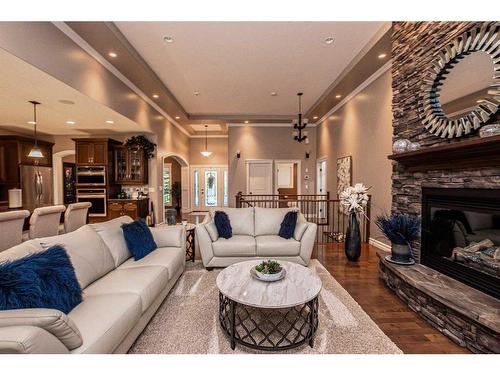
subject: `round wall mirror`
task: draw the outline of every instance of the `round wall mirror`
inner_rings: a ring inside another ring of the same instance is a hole
[[[459,137],[475,130],[497,113],[500,105],[500,26],[495,24],[478,29],[474,29],[462,35],[447,46],[433,63],[426,75],[424,87],[424,95],[422,117],[423,124],[431,133],[446,138]]]

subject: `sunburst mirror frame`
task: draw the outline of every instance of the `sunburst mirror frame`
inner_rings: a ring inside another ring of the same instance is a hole
[[[460,137],[478,129],[496,113],[500,107],[500,23],[496,22],[492,24],[486,24],[463,33],[444,48],[425,74],[423,88],[424,95],[423,100],[423,110],[421,114],[422,123],[429,132],[443,138],[449,138]],[[440,101],[440,91],[444,81],[451,69],[465,57],[470,54],[478,51],[482,51],[488,54],[492,60],[494,68],[493,82],[489,87],[486,97],[470,111],[455,119],[448,118],[442,109]]]

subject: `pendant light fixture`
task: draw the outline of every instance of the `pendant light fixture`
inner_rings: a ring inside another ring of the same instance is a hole
[[[208,125],[205,125],[205,150],[200,152],[204,157],[208,157],[213,153],[210,151],[208,151],[208,132],[207,134],[208,129]]]
[[[304,119],[304,122],[302,122],[301,103],[301,98],[303,94],[302,92],[298,92],[297,95],[299,99],[299,108],[298,119],[293,121],[293,128],[296,129],[294,139],[300,143],[306,140],[307,139],[307,135],[303,135],[302,131],[306,128],[307,124],[307,119]]]
[[[31,104],[33,104],[34,110],[33,120],[32,122],[34,126],[34,139],[35,141],[34,146],[30,151],[28,155],[28,157],[37,158],[42,158],[43,154],[37,143],[37,127],[36,106],[42,103],[35,101],[30,101]]]

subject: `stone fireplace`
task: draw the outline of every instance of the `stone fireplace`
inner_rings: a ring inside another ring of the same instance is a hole
[[[497,315],[500,310],[499,271],[494,260],[499,243],[496,230],[500,231],[500,136],[481,140],[477,131],[458,138],[439,137],[431,133],[423,126],[421,117],[423,97],[422,87],[426,70],[443,48],[454,39],[468,30],[486,24],[479,22],[394,22],[393,26],[392,43],[393,141],[404,138],[420,144],[420,150],[401,155],[393,155],[392,194],[392,212],[414,214],[422,217],[423,231],[413,248],[417,265],[410,267],[395,266],[385,261],[381,253],[380,276],[397,295],[437,329],[460,345],[468,347],[471,351],[500,353],[500,320]],[[498,111],[489,122],[497,122],[500,118]]]
[[[429,267],[494,297],[500,299],[500,189],[422,188],[422,224],[421,263]]]

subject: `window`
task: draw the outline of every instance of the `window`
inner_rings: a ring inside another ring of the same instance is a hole
[[[171,185],[171,164],[164,164],[163,169],[163,195],[164,205],[167,206],[172,206]]]
[[[195,170],[194,173],[193,185],[194,189],[194,205],[195,207],[199,207],[199,174],[198,170]]]
[[[228,193],[228,170],[224,170],[224,174],[223,183],[224,183],[223,190],[223,205],[227,207],[228,205],[228,198],[229,200]]]

